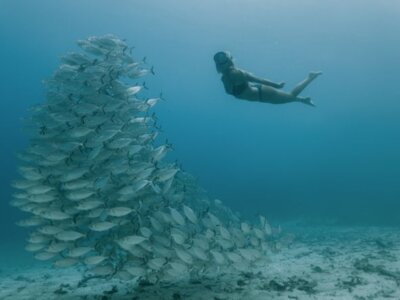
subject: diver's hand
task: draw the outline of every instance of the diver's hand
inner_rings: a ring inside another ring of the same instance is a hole
[[[275,88],[280,89],[284,87],[285,83],[286,82],[279,82],[281,83],[277,83],[275,86]]]

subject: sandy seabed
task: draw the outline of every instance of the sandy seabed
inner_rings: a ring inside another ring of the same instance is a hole
[[[139,300],[168,299],[172,300],[185,299],[223,300],[284,299],[339,299],[343,300],[350,299],[366,300],[373,299],[400,299],[400,228],[316,226],[297,228],[292,226],[295,238],[278,252],[270,255],[265,262],[265,266],[244,273],[233,275],[226,274],[217,278],[194,281],[171,285],[157,285],[145,284],[135,285],[116,279],[92,279],[82,283],[82,274],[76,269],[55,269],[45,263],[34,267],[0,267],[0,299],[18,300],[23,299],[122,299]]]

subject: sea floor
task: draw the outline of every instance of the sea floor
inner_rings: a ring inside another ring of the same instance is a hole
[[[280,251],[270,254],[264,265],[247,273],[220,276],[216,278],[182,283],[178,285],[140,285],[135,287],[117,279],[92,279],[83,283],[81,274],[75,269],[55,269],[45,264],[15,267],[0,267],[0,299],[16,300],[21,299],[123,299],[138,300],[169,299],[174,300],[181,299],[228,300],[243,299],[247,300],[260,299],[338,299],[342,300],[351,299],[365,300],[374,299],[400,299],[400,228],[319,226],[291,226],[294,238],[287,238]]]

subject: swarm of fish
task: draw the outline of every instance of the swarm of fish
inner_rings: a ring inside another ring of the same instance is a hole
[[[11,204],[29,214],[29,218],[19,221],[18,225],[31,229],[25,250],[33,252],[36,259],[52,261],[55,267],[85,266],[89,272],[101,276],[115,276],[127,280],[140,278],[151,281],[171,281],[194,277],[213,276],[226,272],[239,271],[248,271],[265,256],[269,248],[268,237],[272,235],[272,229],[263,216],[254,224],[246,223],[218,200],[211,201],[190,175],[182,171],[176,164],[165,162],[164,157],[171,148],[170,144],[157,144],[156,138],[158,133],[154,114],[148,113],[159,98],[142,99],[143,85],[137,83],[140,78],[150,72],[145,63],[134,60],[129,47],[123,40],[111,35],[100,37],[92,37],[77,42],[83,52],[69,54],[61,59],[62,63],[47,84],[46,101],[33,108],[27,121],[31,134],[29,146],[18,156],[22,161],[19,171],[22,178],[12,184],[17,190]]]

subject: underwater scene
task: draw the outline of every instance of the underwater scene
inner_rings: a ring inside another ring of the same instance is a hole
[[[0,244],[0,299],[127,299],[131,300],[342,299],[371,300],[400,299],[400,92],[398,86],[400,63],[400,3],[396,1],[238,0],[194,1],[172,0],[117,0],[52,1],[0,0],[1,159]]]

